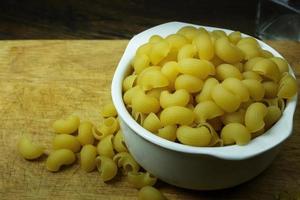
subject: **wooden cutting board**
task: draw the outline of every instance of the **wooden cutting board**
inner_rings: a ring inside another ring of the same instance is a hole
[[[99,112],[102,105],[110,99],[110,85],[114,70],[126,46],[128,41],[116,40],[109,41],[101,40],[74,40],[70,41],[62,40],[41,41],[37,40],[33,41],[0,41],[0,199],[75,199],[122,199],[126,200],[137,199],[137,190],[131,187],[126,181],[124,177],[119,176],[114,180],[108,183],[103,183],[97,172],[86,173],[76,164],[57,173],[48,172],[45,168],[45,157],[38,160],[29,162],[20,157],[16,149],[16,144],[21,135],[28,134],[36,141],[46,145],[49,151],[54,134],[50,126],[54,120],[74,113],[79,115],[82,120],[91,120],[96,124],[102,121]],[[234,188],[218,191],[205,192],[187,190],[174,187],[162,182],[156,184],[169,199],[262,199],[274,199],[278,194],[291,196],[296,191],[300,192],[300,110],[298,106],[294,121],[294,133],[283,146],[278,156],[270,167],[255,179]],[[300,44],[296,42],[268,42],[285,56],[296,72],[299,86],[300,62]]]

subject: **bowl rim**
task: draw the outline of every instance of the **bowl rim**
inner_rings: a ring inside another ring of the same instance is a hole
[[[289,100],[280,119],[273,127],[263,134],[253,139],[245,146],[232,145],[220,147],[198,147],[190,146],[170,141],[167,140],[156,135],[145,129],[134,120],[127,110],[123,101],[122,88],[122,83],[128,70],[131,61],[138,47],[148,41],[148,40],[153,34],[164,36],[177,32],[181,27],[186,26],[202,27],[208,30],[224,30],[227,34],[233,31],[228,29],[193,24],[181,22],[168,22],[148,29],[136,35],[130,40],[116,69],[112,80],[111,91],[112,99],[119,116],[127,126],[129,126],[137,135],[154,144],[167,149],[183,153],[205,155],[228,160],[238,160],[247,159],[253,157],[271,149],[284,141],[291,135],[293,126],[293,118],[297,102],[297,94]],[[264,49],[268,50],[275,56],[283,58],[281,54],[265,43],[254,37]],[[295,77],[295,76],[293,71],[289,64],[290,73]],[[253,37],[243,33],[242,36],[247,37]]]

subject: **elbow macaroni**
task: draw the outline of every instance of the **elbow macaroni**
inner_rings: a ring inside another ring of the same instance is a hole
[[[28,160],[31,160],[39,158],[40,156],[44,154],[44,147],[40,145],[32,143],[27,137],[22,137],[18,143],[18,148],[19,152],[22,156],[23,157]]]
[[[61,134],[71,134],[75,132],[77,130],[80,123],[80,120],[78,116],[72,115],[65,119],[56,120],[53,124],[53,128],[56,133]]]
[[[156,182],[157,180],[158,179],[149,173],[147,172],[129,172],[127,176],[127,181],[134,187],[138,189],[142,188],[146,186],[153,186]]]

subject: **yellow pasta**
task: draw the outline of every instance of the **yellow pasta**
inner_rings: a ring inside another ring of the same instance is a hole
[[[151,66],[153,67],[148,67],[147,69],[143,70],[143,72],[138,76],[137,81],[137,85],[139,85],[142,89],[146,91],[155,88],[159,88],[164,87],[169,85],[169,82],[167,77],[161,72],[161,68],[159,67]],[[154,77],[156,78],[153,78]]]
[[[140,113],[142,112],[137,112],[133,110],[132,109],[131,115],[133,116],[134,120],[141,124],[142,124],[147,115],[148,114]]]
[[[96,166],[100,174],[100,176],[104,182],[108,181],[112,179],[116,176],[118,169],[116,164],[111,158],[104,156],[97,156],[95,160],[96,164]]]
[[[132,104],[132,100],[135,95],[139,93],[143,93],[143,90],[139,87],[141,86],[137,86],[133,87],[126,91],[123,96],[123,101],[124,99],[125,104],[130,105]]]
[[[257,73],[253,71],[246,71],[242,73],[243,78],[246,79],[252,79],[256,80],[260,82],[263,80],[261,76]]]
[[[161,137],[170,141],[175,141],[177,136],[176,135],[177,126],[175,125],[168,125],[164,126],[165,127],[159,129],[157,133],[157,135]]]
[[[152,113],[150,112],[157,113],[160,109],[160,107],[159,100],[154,97],[149,96],[144,93],[139,93],[135,95],[135,96],[132,100],[132,108],[134,111],[143,113],[147,114]]]
[[[202,147],[205,146],[209,146],[210,142],[211,142],[212,136],[209,129],[206,127],[205,126],[193,128],[192,127],[183,125],[178,128],[176,132],[177,138],[182,144],[186,144],[186,145]]]
[[[183,59],[190,58],[191,58],[195,57],[197,53],[197,47],[196,49],[195,45],[189,44],[187,44],[185,45],[179,49],[177,57],[178,62],[179,61]]]
[[[258,62],[264,59],[263,57],[256,57],[249,59],[244,65],[244,71],[252,71],[253,66]]]
[[[238,145],[246,145],[251,139],[251,134],[247,128],[243,125],[239,123],[230,123],[226,125],[225,125],[222,130],[221,133],[221,137],[225,145],[235,144],[236,143]]]
[[[134,187],[138,189],[142,188],[146,186],[153,186],[156,182],[157,180],[158,179],[149,173],[147,172],[134,172],[132,171],[128,173],[127,177],[127,181]]]
[[[136,55],[144,55],[142,54],[149,56],[152,49],[152,43],[146,43],[142,45],[137,49]]]
[[[247,128],[250,132],[256,132],[263,128],[264,128],[265,125],[264,118],[266,115],[268,111],[267,107],[262,103],[258,102],[254,103],[252,103],[247,109],[245,115],[245,124]]]
[[[59,149],[50,153],[48,157],[46,163],[46,167],[48,171],[54,172],[59,171],[60,168],[64,165],[70,165],[74,163],[76,159],[75,153],[68,149]]]
[[[214,87],[215,86],[219,84],[218,80],[214,78],[208,78],[204,83],[202,90],[196,97],[196,99],[195,97],[197,103],[204,101],[211,100],[212,100],[211,93],[211,92]]]
[[[156,89],[152,89],[146,92],[146,95],[152,97],[156,98],[158,101],[160,98],[161,92],[167,89],[168,88],[154,88]]]
[[[231,32],[228,36],[230,42],[234,44],[237,44],[242,37],[241,38],[241,33],[238,31],[233,31],[235,32]]]
[[[248,44],[255,46],[260,47],[260,46],[256,39],[252,37],[243,37],[245,38],[241,38],[237,44],[237,46],[241,45]]]
[[[90,144],[87,144],[82,147],[80,154],[80,164],[82,169],[87,172],[90,172],[94,170],[96,166],[96,162],[95,160],[97,155],[97,151],[96,147]]]
[[[173,89],[174,88],[174,84],[177,76],[179,74],[178,67],[178,63],[174,61],[171,61],[166,63],[162,66],[161,70],[162,74],[164,74],[167,78],[169,82],[169,88]]]
[[[242,81],[236,78],[227,78],[222,82],[222,86],[229,91],[239,97],[241,102],[247,102],[249,99],[249,92],[247,88],[243,83]]]
[[[298,87],[297,84],[297,80],[296,82],[295,78],[288,74],[287,74],[281,78],[279,85],[279,87],[277,96],[281,98],[289,99],[294,96],[297,92]]]
[[[112,117],[111,117],[104,119],[104,121],[97,127],[93,127],[92,132],[93,132],[93,136],[98,140],[100,140],[108,135],[113,134],[119,130],[119,123],[116,118]]]
[[[137,78],[137,75],[136,74],[132,74],[128,76],[123,80],[123,86],[122,84],[123,88],[123,91],[127,91],[133,87],[134,87],[135,82]]]
[[[114,135],[109,135],[101,139],[97,145],[97,151],[100,156],[105,156],[111,158],[115,155],[113,145],[113,139]]]
[[[182,74],[178,76],[175,81],[175,90],[184,89],[190,93],[194,93],[198,92],[202,89],[203,85],[203,81],[200,79],[194,76],[186,74]]]
[[[188,39],[190,43],[191,41],[192,43],[193,39],[201,32],[198,29],[192,26],[187,26],[183,27],[179,30],[178,30],[177,34],[181,35]]]
[[[125,143],[123,134],[121,130],[119,130],[113,138],[113,146],[115,151],[118,152],[126,152],[128,151]]]
[[[194,109],[194,111],[196,115],[196,121],[199,123],[205,122],[210,119],[212,119],[216,117],[220,116],[224,114],[224,112],[215,102],[208,100],[209,101],[205,101],[198,103]]]
[[[166,200],[166,198],[160,191],[153,187],[149,186],[145,186],[141,188],[138,195],[138,200]]]
[[[224,125],[226,125],[231,123],[235,123],[244,124],[245,112],[245,110],[241,108],[241,109],[237,110],[239,111],[229,113],[225,113],[221,118],[222,121]]]
[[[92,123],[88,121],[83,121],[85,122],[81,122],[78,129],[78,134],[77,139],[80,143],[81,145],[92,144],[94,143],[94,138],[92,130],[93,129],[93,125]]]
[[[52,145],[53,145],[53,149],[57,150],[58,149],[68,149],[76,153],[76,152],[80,151],[81,145],[75,136],[66,134],[59,134],[58,136],[57,134],[53,140]]]
[[[265,93],[264,97],[267,98],[275,98],[277,96],[278,90],[278,86],[279,88],[278,84],[272,81],[264,81],[263,83],[262,81],[263,88],[264,86]]]
[[[217,84],[213,89],[211,93],[212,98],[217,105],[227,112],[232,112],[236,111],[239,107],[241,102],[240,98],[222,86],[222,84]]]
[[[178,51],[178,50],[186,44],[188,43],[188,41],[184,36],[177,34],[170,34],[172,35],[168,35],[165,39],[170,45],[172,49],[174,49]]]
[[[214,30],[211,32],[211,36],[216,39],[218,39],[222,37],[228,38],[227,37],[227,36],[225,32],[221,30]]]
[[[108,103],[104,105],[102,110],[101,111],[101,115],[104,117],[113,117],[117,116],[117,112],[113,103],[111,102],[109,103]]]
[[[262,49],[261,50],[261,56],[265,58],[272,58],[273,56],[274,55],[270,52],[266,50]]]
[[[280,72],[277,66],[272,60],[268,59],[263,59],[254,64],[252,71],[254,71],[261,75],[262,75],[267,78],[273,81],[278,82],[280,78]]]
[[[195,115],[193,111],[185,107],[179,106],[171,106],[173,107],[168,107],[161,111],[160,118],[161,123],[165,126],[168,125],[177,125],[175,124],[182,125],[189,125],[193,123],[195,119]]]
[[[243,63],[239,62],[232,65],[235,67],[242,73],[244,68]]]
[[[242,75],[240,71],[234,66],[230,64],[222,64],[216,67],[216,78],[221,81],[225,80],[227,78],[233,77],[241,80],[242,79]]]
[[[217,56],[223,60],[228,63],[235,63],[239,62],[243,60],[244,56],[243,52],[238,48],[229,42],[227,38],[221,37],[215,41],[215,52]]]
[[[276,106],[268,106],[267,109],[267,113],[265,117],[264,116],[265,128],[268,129],[274,124],[278,121],[281,116],[282,113],[281,112],[280,108]]]
[[[178,63],[178,71],[183,74],[186,74],[191,75],[197,77],[201,79],[205,79],[210,75],[214,75],[215,73],[215,69],[212,63],[208,61],[204,60],[197,59],[193,58],[187,58],[180,60]]]
[[[113,157],[113,161],[116,163],[119,168],[122,168],[123,172],[123,174],[128,174],[130,172],[138,172],[140,168],[139,164],[135,161],[133,157],[127,152],[120,152]]]
[[[245,60],[250,60],[252,58],[256,57],[261,56],[261,48],[259,46],[249,43],[238,43],[236,46],[243,52],[245,57],[244,56]]]
[[[163,39],[161,36],[157,35],[152,35],[149,39],[149,43],[156,43],[162,41]]]
[[[193,41],[193,43],[196,47],[198,51],[198,56],[200,59],[211,60],[214,56],[214,45],[211,39],[209,34],[207,33],[205,34],[199,34]]]
[[[63,134],[71,134],[75,132],[77,130],[80,123],[80,120],[78,116],[72,115],[65,119],[56,120],[53,124],[53,128],[56,133]]]
[[[289,67],[287,61],[279,57],[271,57],[270,60],[271,60],[275,63],[276,63],[277,66],[281,74],[285,72],[288,72],[289,71]]]
[[[23,136],[19,141],[18,144],[18,150],[19,152],[25,159],[30,160],[36,159],[43,155],[44,153],[45,148],[41,145],[32,143],[29,139],[29,138]]]
[[[265,94],[265,89],[263,85],[260,81],[253,79],[246,79],[241,82],[245,85],[249,92],[250,98],[255,101],[261,101]]]
[[[153,133],[156,133],[161,127],[162,129],[162,122],[161,124],[160,120],[155,113],[150,113],[145,119],[143,122],[142,126],[146,129]]]
[[[170,51],[171,47],[169,43],[167,41],[163,40],[160,41],[152,44],[152,47],[149,55],[150,61],[153,65],[156,65],[166,57]]]
[[[160,104],[162,108],[165,108],[173,106],[186,106],[189,102],[190,98],[190,94],[184,89],[178,89],[180,90],[176,90],[173,94],[168,91],[164,90],[166,91],[161,92],[160,99]]]
[[[132,63],[133,68],[136,74],[139,74],[150,65],[150,60],[148,56],[144,54],[140,54],[136,55]]]

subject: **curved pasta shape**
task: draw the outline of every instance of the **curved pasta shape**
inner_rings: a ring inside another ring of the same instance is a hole
[[[113,161],[118,164],[116,165],[123,170],[123,174],[128,174],[130,172],[138,172],[140,168],[139,164],[135,161],[133,157],[127,152],[120,152],[113,157]]]
[[[268,129],[279,120],[282,114],[282,113],[279,107],[275,106],[270,106],[268,107],[267,108],[267,113],[265,117],[264,118],[265,125],[265,129]]]
[[[197,104],[198,105],[194,108],[194,112],[196,115],[196,121],[199,123],[205,122],[210,119],[212,119],[216,117],[220,116],[224,114],[224,111],[214,102],[210,100],[206,101],[204,101]]]
[[[133,110],[132,111],[131,115],[133,116],[134,120],[138,122],[139,124],[143,124],[143,122],[145,119],[147,115],[148,114],[140,113],[142,112],[137,112]]]
[[[152,49],[152,45],[153,47],[152,43],[148,43],[150,42],[146,43],[142,45],[137,49],[136,54],[137,55],[144,55],[142,54],[149,56]]]
[[[230,123],[226,125],[225,125],[222,130],[221,133],[221,137],[223,141],[224,145],[236,144],[239,145],[245,145],[249,143],[251,139],[251,134],[247,128],[243,125],[238,123]]]
[[[285,72],[288,72],[289,70],[289,66],[286,60],[283,59],[279,57],[271,57],[270,60],[272,60],[277,66],[281,74]]]
[[[118,170],[117,166],[114,161],[110,158],[105,156],[97,156],[95,160],[97,168],[100,174],[100,176],[104,182],[108,181],[112,179],[116,176]]]
[[[132,88],[135,84],[137,77],[137,75],[136,74],[132,74],[128,76],[123,80],[123,82],[122,87],[124,92],[125,92]]]
[[[167,56],[171,49],[171,47],[167,41],[163,40],[160,41],[155,43],[152,43],[152,47],[149,55],[150,61],[153,65],[156,65],[161,61]]]
[[[242,81],[236,78],[227,78],[222,82],[222,86],[226,89],[234,94],[240,98],[241,102],[247,102],[249,99],[249,92],[247,88],[243,83]]]
[[[146,129],[153,133],[156,133],[161,127],[162,129],[162,122],[161,124],[160,120],[155,113],[150,113],[145,119],[142,126]]]
[[[211,100],[212,100],[211,93],[212,89],[217,85],[219,84],[218,80],[214,78],[210,78],[206,79],[206,80],[203,85],[202,91],[196,96],[196,99],[195,97],[197,103],[204,101]]]
[[[236,111],[239,107],[241,103],[241,102],[240,98],[222,86],[222,84],[217,84],[213,89],[211,93],[212,98],[217,105],[227,112],[232,112]]]
[[[261,50],[261,56],[265,58],[269,58],[273,57],[273,54],[269,51],[262,49]]]
[[[173,107],[168,107],[161,111],[160,118],[161,123],[165,126],[168,125],[177,125],[175,124],[182,125],[189,125],[193,123],[195,119],[195,115],[193,111],[185,107],[179,106],[171,106]]]
[[[81,145],[92,144],[94,143],[94,138],[92,130],[93,129],[93,125],[92,123],[88,121],[83,121],[85,122],[81,122],[79,126],[78,131],[77,139]]]
[[[228,78],[236,78],[241,80],[243,78],[241,72],[234,66],[230,64],[222,64],[216,67],[216,78],[221,81],[222,81]]]
[[[241,45],[248,44],[255,46],[259,48],[260,46],[256,39],[252,37],[243,37],[245,38],[241,38],[237,44],[237,46]]]
[[[249,92],[250,98],[255,101],[261,101],[265,94],[265,89],[260,81],[253,79],[246,79],[241,82],[245,85]]]
[[[237,68],[240,72],[244,72],[243,71],[244,68],[243,63],[239,62],[232,65]]]
[[[160,99],[160,104],[162,108],[165,108],[173,106],[186,106],[189,102],[190,98],[190,94],[184,89],[178,89],[180,90],[176,90],[172,95],[169,91],[165,91],[161,92]]]
[[[178,30],[177,34],[181,35],[188,39],[189,42],[192,42],[193,40],[201,31],[200,31],[196,28],[192,26],[185,26]]]
[[[202,60],[193,58],[184,58],[186,59],[181,59],[178,63],[178,71],[183,74],[186,74],[191,75],[197,77],[201,79],[205,79],[210,75],[214,75],[215,73],[215,69],[212,63],[206,60]]]
[[[242,73],[243,78],[246,79],[252,79],[256,80],[260,82],[263,80],[261,76],[257,73],[253,71],[246,71]]]
[[[152,113],[150,112],[157,113],[160,109],[160,107],[159,100],[154,97],[149,96],[144,93],[137,93],[133,99],[132,100],[132,108],[134,111],[143,113],[147,114]]]
[[[250,132],[255,132],[261,130],[265,125],[264,118],[267,114],[268,110],[266,106],[262,103],[258,102],[254,103],[252,103],[247,109],[245,115],[245,124],[247,128]]]
[[[160,191],[153,187],[149,186],[146,186],[141,188],[138,194],[138,200],[167,200],[166,198]]]
[[[69,134],[73,133],[77,130],[80,123],[80,120],[78,116],[73,115],[71,116],[70,116],[65,119],[56,120],[53,124],[53,128],[56,133],[61,134]]]
[[[92,132],[94,137],[98,140],[100,140],[108,135],[113,134],[119,130],[119,123],[116,118],[112,117],[111,117],[104,119],[104,121],[96,128],[97,127],[93,127]]]
[[[238,48],[229,42],[227,38],[221,37],[215,41],[215,52],[217,56],[226,62],[231,63],[236,63],[241,61],[244,59],[244,55],[242,51]]]
[[[224,125],[230,124],[231,123],[235,123],[244,124],[245,112],[245,110],[241,108],[241,109],[238,110],[238,111],[230,113],[225,113],[221,118],[222,121]]]
[[[87,144],[82,147],[80,154],[80,165],[83,170],[87,172],[90,172],[94,170],[96,166],[96,164],[95,160],[97,155],[97,151],[96,147],[91,144]]]
[[[215,30],[211,31],[212,38],[213,37],[216,39],[223,37],[227,38],[227,34],[222,30]]]
[[[297,87],[297,82],[294,77],[293,77],[289,74],[287,74],[281,78],[279,85],[279,87],[277,96],[281,98],[289,99],[293,97],[297,92],[298,86]]]
[[[264,81],[263,83],[262,81],[263,88],[264,86],[265,93],[264,97],[267,98],[275,98],[277,96],[278,92],[279,85],[276,83],[272,81]]]
[[[102,109],[101,111],[101,115],[104,117],[115,117],[117,116],[117,112],[115,107],[113,103],[112,102],[108,102],[110,103],[105,104]]]
[[[245,73],[247,71],[252,71],[253,68],[256,63],[264,59],[263,57],[255,57],[253,58],[248,60],[244,65],[244,69]]]
[[[264,99],[263,98],[262,103],[264,103],[268,106],[274,106],[278,107],[281,111],[282,112],[284,111],[285,105],[285,101],[281,98],[275,98],[271,99]]]
[[[128,151],[126,146],[123,134],[121,130],[119,130],[113,138],[113,144],[114,150],[118,152],[118,153],[121,152],[126,152]]]
[[[241,33],[238,31],[233,31],[235,32],[231,32],[228,36],[230,42],[234,44],[237,44],[242,37],[241,38]]]
[[[98,144],[97,145],[97,151],[100,156],[105,156],[111,158],[113,158],[115,154],[113,146],[113,141],[114,135],[109,135],[100,140]]]
[[[211,125],[212,128],[216,131],[220,131],[222,129],[223,125],[223,123],[221,119],[221,115],[220,117],[213,118],[209,120],[207,120],[207,123]]]
[[[210,142],[211,142],[212,136],[209,129],[207,127],[203,126],[194,128],[189,126],[187,126],[183,125],[179,127],[176,132],[177,138],[182,144],[184,144],[192,146],[196,146],[200,147],[209,146]]]
[[[149,43],[156,43],[161,41],[164,40],[161,36],[157,35],[152,35],[149,39]]]
[[[170,141],[175,141],[177,136],[176,135],[177,126],[175,125],[168,125],[164,126],[165,127],[159,129],[157,133],[157,135],[161,137]]]
[[[280,72],[277,66],[272,60],[268,59],[263,59],[259,61],[253,66],[252,71],[254,71],[261,75],[262,75],[273,81],[278,82],[280,78]]]
[[[59,171],[60,167],[64,165],[70,165],[74,163],[76,159],[75,153],[68,149],[59,149],[50,153],[46,161],[46,167],[48,171],[54,172]]]
[[[160,67],[149,67],[143,71],[142,72],[138,77],[137,80],[137,84],[145,91],[150,90],[154,88],[159,88],[168,86],[169,84],[168,78],[161,72]],[[153,78],[154,77],[156,78]]]
[[[197,128],[204,127],[208,129],[212,137],[211,136],[211,140],[208,146],[223,146],[223,142],[220,138],[218,134],[215,130],[213,126],[210,123],[206,122],[202,122],[204,123],[200,123],[196,126]]]
[[[177,34],[170,34],[172,35],[168,35],[165,39],[170,45],[172,49],[174,49],[178,51],[178,50],[186,44],[188,43],[188,41],[184,36]]]
[[[185,45],[179,49],[177,57],[178,62],[179,61],[183,59],[190,58],[191,58],[195,57],[197,53],[197,49],[196,49],[195,45],[189,44],[187,44]]]
[[[18,145],[18,150],[22,157],[28,160],[31,160],[36,159],[43,155],[44,153],[45,148],[41,145],[35,144],[30,141],[29,138],[25,137],[23,137],[19,140]]]
[[[202,89],[203,85],[203,81],[200,79],[194,76],[186,74],[182,74],[178,76],[175,81],[175,90],[184,89],[190,93],[194,93],[198,92]]]
[[[243,44],[238,43],[236,46],[243,52],[245,56],[245,60],[248,60],[255,57],[261,56],[261,48],[259,46],[248,43],[241,43]]]
[[[53,140],[52,145],[53,145],[53,149],[57,150],[58,149],[68,149],[76,153],[76,152],[80,151],[81,145],[75,136],[67,134],[59,134],[58,136],[57,134]]]
[[[128,172],[127,179],[128,182],[134,187],[138,189],[142,188],[146,186],[152,186],[156,183],[157,179],[157,178],[152,175],[148,172]]]
[[[165,88],[157,88],[150,90],[146,92],[146,95],[152,97],[156,98],[158,101],[160,98],[161,92],[167,89]]]
[[[140,74],[142,71],[150,66],[150,60],[148,56],[144,54],[137,54],[133,60],[132,65],[134,70],[136,74]]]
[[[198,53],[198,57],[201,59],[207,60],[211,60],[214,56],[214,45],[209,34],[207,33],[203,34],[199,34],[193,41],[193,44],[197,47]]]
[[[162,74],[164,74],[168,79],[169,82],[169,86],[172,90],[174,87],[174,83],[178,74],[179,74],[178,67],[178,63],[174,61],[171,61],[166,63],[162,66],[161,70]]]
[[[136,86],[134,87],[133,87],[126,91],[123,96],[123,99],[126,105],[130,105],[132,104],[132,100],[135,95],[139,93],[143,93],[143,90],[139,87],[141,86]]]

